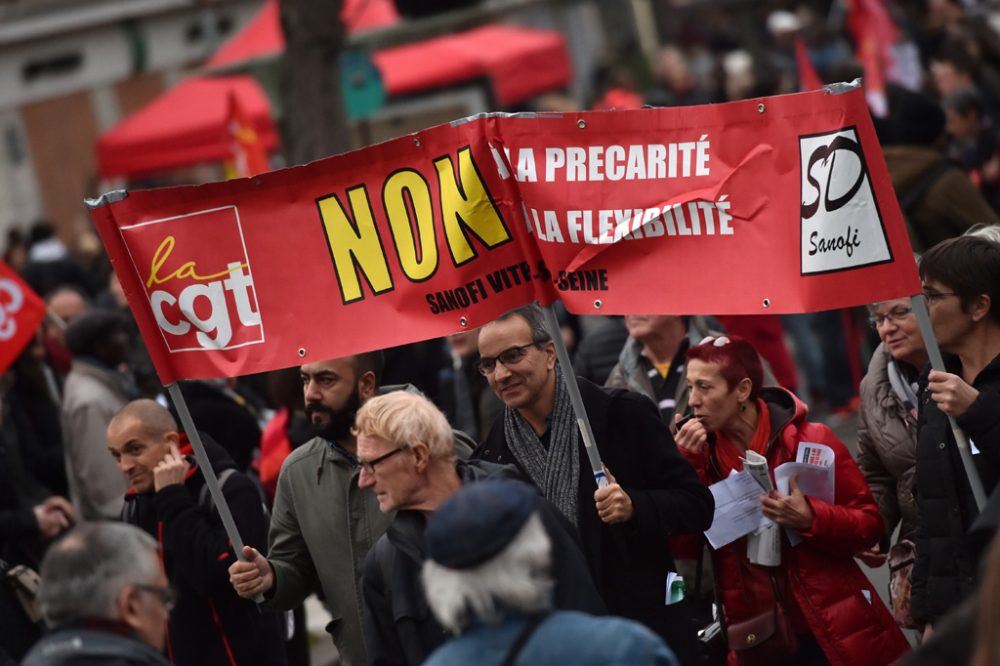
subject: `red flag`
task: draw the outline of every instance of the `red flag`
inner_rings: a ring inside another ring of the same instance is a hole
[[[893,61],[892,48],[898,40],[899,34],[898,29],[886,8],[883,0],[849,0],[847,11],[847,26],[855,42],[856,57],[864,68],[864,86],[868,103],[873,114],[879,117],[885,117],[888,113],[885,85],[887,72]]]
[[[240,104],[235,94],[229,93],[228,120],[226,127],[230,137],[231,154],[225,165],[226,175],[228,179],[252,176],[269,170],[269,165],[265,149],[252,123]]]
[[[800,90],[804,92],[822,88],[823,84],[814,67],[809,56],[807,48],[801,37],[795,37],[795,50],[796,60],[799,77]]]
[[[0,374],[6,371],[33,337],[44,317],[46,309],[44,301],[4,262],[0,260]]]

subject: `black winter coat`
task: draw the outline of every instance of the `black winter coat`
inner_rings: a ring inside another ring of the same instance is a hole
[[[362,584],[364,603],[364,632],[369,666],[416,666],[424,662],[434,650],[452,637],[435,619],[428,606],[421,582],[422,567],[425,560],[425,519],[420,512],[403,510],[398,512],[387,530],[366,557]],[[571,524],[549,503],[543,500],[539,504],[540,517],[552,542],[552,570],[555,574],[554,607],[560,610],[575,610],[599,615],[605,613],[605,607],[592,581]],[[457,469],[463,485],[488,478],[511,478],[523,481],[514,468],[476,461],[466,462],[459,460]]]
[[[976,551],[967,533],[978,513],[947,418],[925,390],[922,396],[918,432],[915,493],[920,517],[916,532],[917,559],[913,568],[911,610],[915,621],[934,623],[976,590]],[[988,496],[995,485],[1000,464],[1000,355],[976,376],[973,386],[981,393],[967,412],[957,419],[958,424],[980,452],[974,459]],[[945,356],[947,371],[960,374],[961,368],[957,358]],[[926,373],[922,379],[926,386]]]
[[[22,662],[22,666],[169,666],[169,662],[149,645],[135,637],[104,631],[98,631],[70,625],[57,630],[40,641]]]
[[[122,516],[125,521],[138,526],[159,540],[166,574],[177,594],[177,601],[169,620],[169,653],[176,666],[246,666],[260,664],[283,666],[286,662],[282,618],[277,612],[260,612],[254,602],[239,598],[229,582],[228,568],[236,558],[214,504],[199,502],[205,483],[192,455],[187,456],[193,467],[183,485],[171,485],[155,493],[127,494]],[[236,470],[224,481],[222,490],[244,543],[266,553],[268,526],[260,492],[249,478]],[[202,438],[216,474],[235,467],[234,462],[220,446],[202,432]],[[185,439],[181,452],[189,455],[191,450]]]
[[[602,461],[633,501],[634,517],[626,523],[609,527],[600,520],[594,502],[595,482],[579,437],[580,465],[578,505],[580,538],[593,575],[610,613],[637,620],[664,638],[682,664],[699,663],[692,612],[686,603],[664,605],[667,573],[676,569],[668,541],[668,536],[702,532],[711,525],[714,511],[714,498],[685,458],[679,452],[666,426],[660,420],[658,409],[648,398],[625,390],[605,390],[580,377],[578,383]],[[489,436],[474,453],[474,457],[499,463],[517,463],[506,443],[502,415],[495,423]]]

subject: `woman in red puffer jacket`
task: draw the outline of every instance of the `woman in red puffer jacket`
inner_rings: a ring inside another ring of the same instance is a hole
[[[780,561],[775,567],[750,562],[746,535],[715,551],[716,580],[722,602],[730,647],[728,664],[883,666],[893,663],[909,651],[909,646],[869,580],[856,564],[852,556],[878,542],[884,530],[878,508],[853,458],[827,426],[806,421],[807,407],[791,393],[779,387],[760,389],[762,373],[758,354],[750,343],[735,337],[709,338],[687,351],[687,378],[691,388],[690,406],[694,417],[680,427],[675,440],[707,485],[744,470],[742,459],[752,451],[766,457],[771,474],[780,464],[795,460],[800,444],[818,442],[834,452],[834,504],[803,495],[793,476],[786,496],[775,490],[761,499],[763,514],[779,525]],[[802,536],[801,543],[792,547],[787,534],[790,529]]]

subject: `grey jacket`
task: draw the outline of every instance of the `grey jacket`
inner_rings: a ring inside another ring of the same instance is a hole
[[[121,513],[122,500],[127,488],[126,480],[107,450],[106,429],[111,419],[129,400],[129,393],[123,378],[117,373],[80,360],[75,360],[65,382],[62,409],[62,425],[65,461],[71,499],[74,504],[78,520],[117,520]]]
[[[858,464],[876,500],[885,525],[886,535],[882,546],[888,545],[888,538],[901,521],[900,539],[913,540],[918,518],[916,502],[913,493],[916,470],[916,441],[917,423],[891,386],[888,372],[890,355],[881,344],[875,351],[860,387],[860,414],[858,434]]]

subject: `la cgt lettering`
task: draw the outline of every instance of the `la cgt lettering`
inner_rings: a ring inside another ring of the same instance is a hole
[[[121,228],[123,236],[135,248],[131,257],[147,294],[152,315],[169,353],[228,349],[264,342],[262,318],[257,300],[250,260],[246,250],[238,209],[233,205],[173,217],[143,222]],[[156,248],[148,255],[143,248]]]
[[[373,296],[388,292],[394,287],[385,247],[366,187],[360,184],[347,190],[348,212],[335,194],[316,200],[343,302],[347,304],[364,298],[363,279]],[[457,267],[477,257],[470,235],[490,250],[510,241],[511,235],[489,193],[468,146],[457,151],[457,165],[450,154],[432,161],[439,185],[437,192],[443,235],[453,263]],[[382,187],[382,201],[391,241],[403,276],[414,283],[426,280],[435,274],[440,261],[439,236],[435,229],[433,191],[424,176],[416,169],[404,168],[395,171],[386,178]]]

